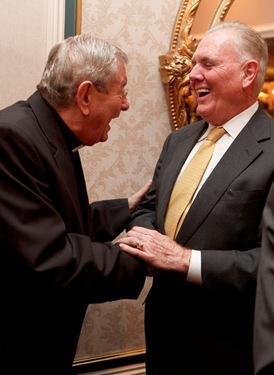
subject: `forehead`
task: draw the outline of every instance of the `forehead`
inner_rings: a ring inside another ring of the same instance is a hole
[[[232,33],[228,30],[219,30],[206,35],[200,42],[193,56],[193,61],[202,58],[210,58],[219,57],[224,59],[228,59],[232,57],[235,57],[236,53],[235,43],[234,42]]]
[[[127,80],[127,76],[126,67],[124,63],[122,61],[118,60],[117,63],[117,73],[115,78],[116,83],[126,82]]]
[[[117,61],[117,70],[115,74],[113,76],[108,85],[108,89],[111,90],[115,90],[123,88],[127,83],[127,75],[126,68],[125,64],[121,61]]]

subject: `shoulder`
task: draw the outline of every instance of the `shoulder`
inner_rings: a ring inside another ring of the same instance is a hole
[[[208,124],[203,120],[191,124],[185,125],[185,126],[181,128],[170,133],[166,140],[166,142],[177,143],[181,142],[181,141],[194,136],[195,137],[199,137],[202,132],[207,128]]]

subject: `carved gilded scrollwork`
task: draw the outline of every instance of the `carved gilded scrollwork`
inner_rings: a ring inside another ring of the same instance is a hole
[[[202,0],[183,0],[177,14],[173,30],[169,53],[159,56],[160,67],[159,70],[161,74],[162,81],[165,86],[168,105],[172,129],[176,130],[189,123],[194,122],[197,118],[195,111],[195,104],[191,96],[189,76],[192,67],[191,60],[192,56],[197,46],[197,41],[190,33],[197,10]],[[219,22],[223,21],[234,0],[221,0],[211,22],[210,27]]]
[[[194,20],[195,15],[201,0],[184,0],[179,10],[175,21],[170,49],[168,53],[159,57],[160,65],[159,71],[160,70],[162,81],[165,85],[170,117],[173,130],[176,130],[188,123],[188,118],[185,101],[189,94],[190,88],[188,76],[192,66],[191,61],[192,55],[196,48],[196,40],[189,34]]]
[[[210,25],[209,28],[213,27],[216,24],[220,22],[224,21],[225,18],[228,12],[234,1],[235,0],[222,0],[217,8],[213,17]]]

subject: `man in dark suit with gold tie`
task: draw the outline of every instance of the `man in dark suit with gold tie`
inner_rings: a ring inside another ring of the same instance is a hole
[[[170,134],[166,141],[156,167],[152,187],[136,213],[130,226],[130,230],[120,244],[122,249],[150,263],[154,277],[153,284],[146,301],[145,319],[147,354],[147,375],[253,375],[252,342],[254,305],[258,260],[261,244],[261,225],[262,213],[274,174],[274,123],[259,106],[257,98],[264,81],[268,58],[266,42],[255,31],[240,23],[228,23],[224,22],[208,31],[198,46],[193,56],[193,68],[190,74],[191,86],[197,98],[197,113],[204,119]],[[211,129],[224,128],[224,134],[214,143],[213,151],[202,172],[198,170],[202,163],[200,153],[206,142],[210,142]],[[199,174],[195,186],[191,177]],[[181,200],[185,192],[189,192],[187,198]]]

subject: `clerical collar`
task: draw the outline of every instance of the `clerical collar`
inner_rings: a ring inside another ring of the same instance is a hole
[[[81,148],[83,147],[83,145],[79,140],[73,133],[62,119],[54,109],[55,108],[52,108],[59,127],[67,145],[69,150],[72,152],[76,152],[77,151]]]
[[[68,147],[70,151],[74,152],[76,151],[83,146],[79,140],[73,133],[61,118],[58,116],[60,120],[58,122],[59,125],[65,140]]]
[[[79,144],[79,145],[72,149],[71,150],[72,152],[76,152],[77,151],[83,147],[85,146],[83,144]]]

